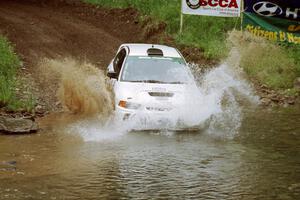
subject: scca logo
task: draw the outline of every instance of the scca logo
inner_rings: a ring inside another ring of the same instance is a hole
[[[263,2],[259,2],[253,5],[253,10],[258,14],[264,16],[272,16],[281,15],[283,12],[282,8],[280,7],[276,4],[270,2],[262,1]]]
[[[197,9],[201,6],[206,6],[215,7],[219,6],[223,8],[227,7],[228,8],[238,8],[237,0],[186,0],[186,2],[189,8],[193,9]]]

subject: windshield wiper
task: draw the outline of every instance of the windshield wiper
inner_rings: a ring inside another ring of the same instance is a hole
[[[177,81],[171,82],[167,82],[155,80],[134,80],[129,82],[135,82],[150,83],[156,83],[171,84],[184,84],[184,82]]]
[[[141,82],[150,83],[164,83],[166,82],[155,80],[145,80]]]
[[[184,82],[176,81],[172,82],[166,82],[169,84],[184,84]]]

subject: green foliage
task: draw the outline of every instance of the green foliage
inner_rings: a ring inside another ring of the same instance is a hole
[[[175,38],[178,43],[198,47],[204,51],[204,55],[208,58],[220,59],[226,56],[228,51],[226,47],[226,35],[227,31],[232,30],[239,22],[239,18],[233,18],[211,17],[204,16],[184,15],[184,22],[183,33],[179,35],[180,21],[181,0],[84,0],[87,2],[106,7],[124,8],[131,7],[138,9],[143,14],[149,15],[157,20],[164,21],[167,25],[167,32]]]
[[[290,96],[299,96],[299,90],[295,88],[290,88],[292,89],[288,89],[283,92],[285,95]]]
[[[1,75],[0,76],[0,108],[8,105],[11,99],[13,98],[14,94],[14,82],[13,84],[12,80],[8,80],[5,76]]]
[[[17,69],[20,63],[18,56],[14,53],[13,49],[9,42],[8,42],[6,38],[0,36],[0,76],[5,77],[5,78],[10,80],[11,79],[15,76]]]
[[[14,111],[25,110],[29,112],[33,111],[35,105],[35,101],[32,96],[25,100],[19,100],[16,96],[15,92],[15,88],[17,84],[16,77],[18,68],[20,65],[20,61],[18,57],[14,52],[13,48],[9,42],[5,37],[0,36],[0,108],[5,107],[9,110]]]
[[[290,59],[294,60],[294,62],[296,66],[296,72],[298,77],[300,77],[300,45],[288,45],[284,47],[285,50],[287,55]]]
[[[14,95],[14,90],[15,82],[14,80],[16,75],[17,67],[18,67],[20,62],[18,57],[17,56],[13,51],[13,49],[9,42],[8,42],[6,38],[0,36],[0,107],[3,107],[9,104]]]
[[[244,42],[240,45],[241,59],[241,65],[246,73],[251,77],[257,79],[259,82],[264,84],[271,88],[276,89],[288,89],[293,88],[293,82],[297,76],[300,76],[299,61],[297,57],[300,53],[291,48],[283,47],[267,41],[262,41],[258,42],[253,41],[251,42]]]
[[[34,112],[35,107],[36,103],[36,99],[32,96],[34,95],[30,95],[27,99],[23,100],[20,100],[18,99],[14,96],[13,95],[10,102],[7,106],[7,110],[16,112],[17,111],[23,111],[30,112]]]

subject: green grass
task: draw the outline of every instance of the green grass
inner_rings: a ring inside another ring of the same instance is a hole
[[[18,57],[14,52],[12,47],[5,37],[0,37],[0,106],[2,107],[6,106],[11,103],[11,99],[13,99],[14,95],[15,78],[17,70],[18,67],[20,62]]]
[[[295,66],[296,64],[297,71],[297,75],[300,76],[300,45],[287,45],[283,46],[284,50],[285,48],[286,54],[290,59],[294,60]]]
[[[17,79],[17,72],[20,65],[20,59],[14,51],[13,47],[9,41],[4,37],[0,35],[0,108],[6,108],[6,110],[13,111],[25,110],[26,111],[33,111],[34,105],[34,100],[32,97],[25,100],[20,100],[16,97],[15,88],[18,82]]]
[[[248,76],[273,89],[286,91],[289,95],[294,93],[293,87],[293,83],[296,78],[300,76],[300,47],[283,44],[279,45],[275,43],[261,39],[262,38],[256,38],[248,34],[244,34],[236,32],[232,32],[232,37],[236,38],[236,41],[233,41],[234,45],[238,48],[241,55],[241,60],[240,64]]]
[[[121,8],[133,7],[140,11],[142,14],[152,16],[156,20],[165,22],[167,25],[167,32],[175,38],[177,43],[197,47],[203,50],[206,57],[217,60],[218,59],[223,58],[227,55],[228,51],[226,44],[226,35],[227,31],[232,30],[239,22],[239,18],[210,17],[204,16],[185,15],[184,20],[183,33],[179,35],[180,21],[181,0],[83,0],[86,2],[106,7]]]
[[[296,69],[294,64],[292,60],[287,58],[283,49],[272,45],[264,45],[258,44],[260,45],[253,45],[244,52],[246,55],[242,57],[241,65],[242,65],[246,73],[252,77],[256,77],[260,82],[265,83],[268,87],[276,89],[281,89],[290,88],[293,86],[293,82],[296,77]]]

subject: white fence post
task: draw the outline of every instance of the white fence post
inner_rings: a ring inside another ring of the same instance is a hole
[[[183,26],[183,14],[181,11],[180,24],[180,36],[182,34]]]

